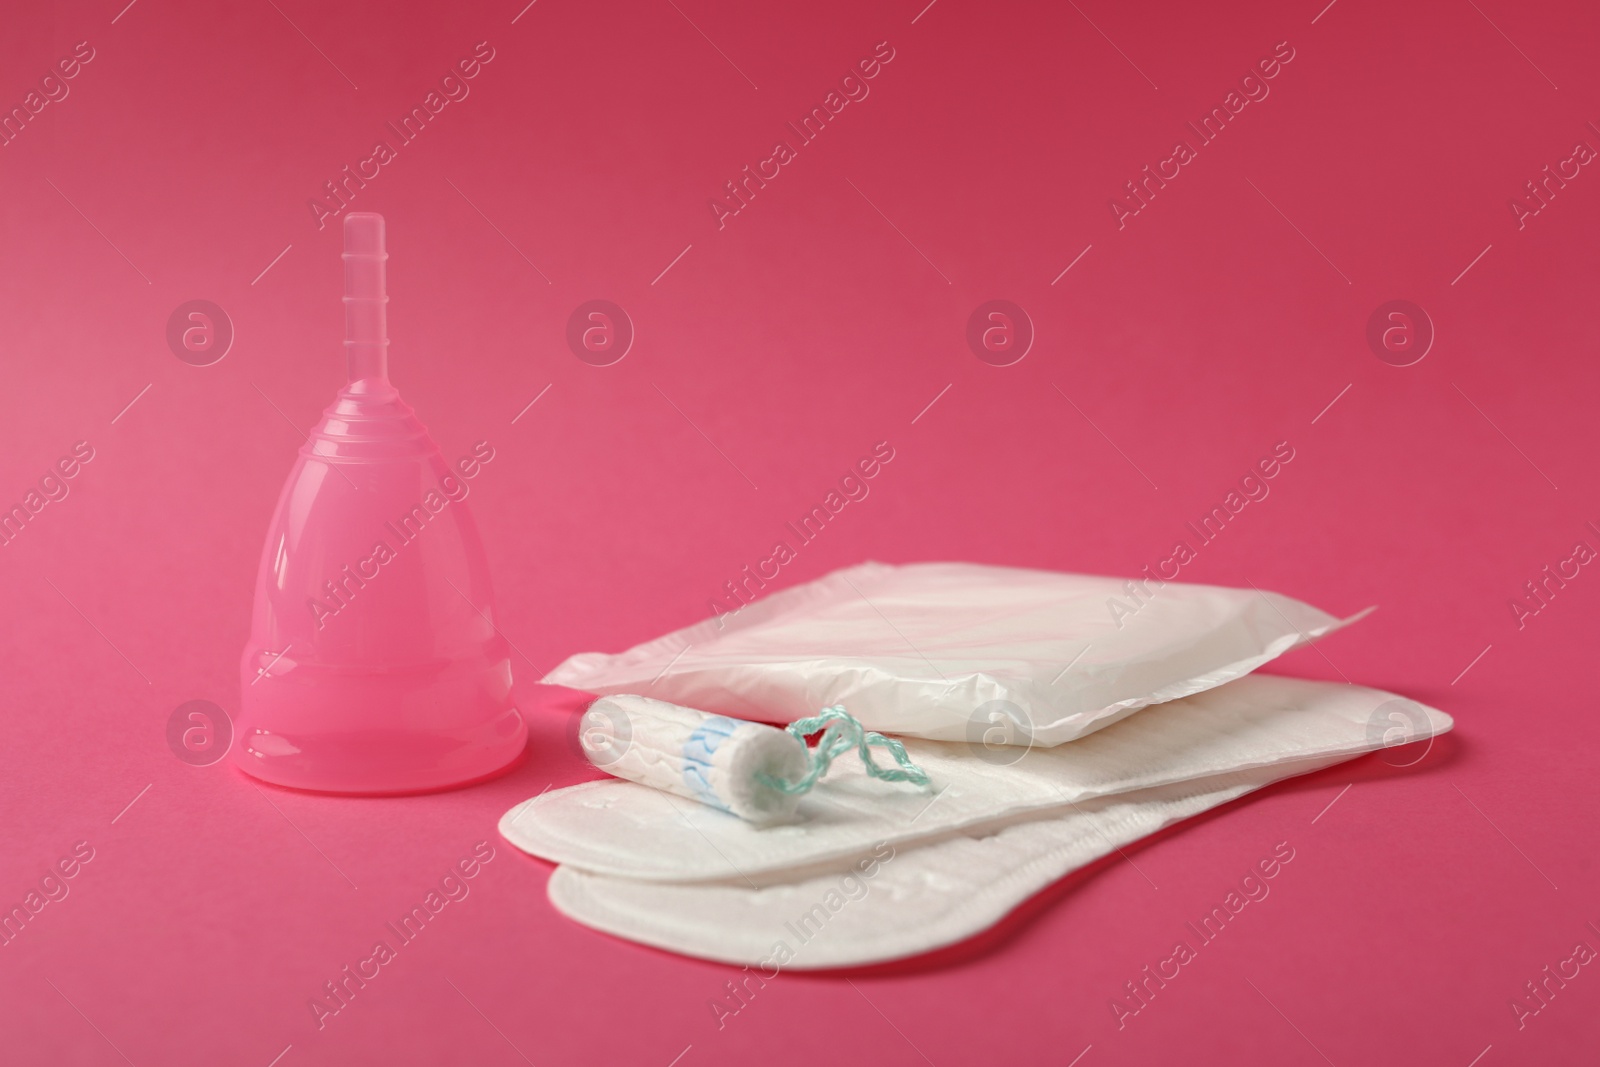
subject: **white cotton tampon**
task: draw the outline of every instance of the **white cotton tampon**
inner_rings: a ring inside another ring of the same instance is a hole
[[[805,776],[809,765],[807,745],[786,732],[769,725],[715,715],[654,699],[625,694],[602,697],[589,706],[579,724],[579,743],[592,764],[614,776],[691,799],[761,825],[792,818],[801,796],[781,791],[761,778],[794,782]]]

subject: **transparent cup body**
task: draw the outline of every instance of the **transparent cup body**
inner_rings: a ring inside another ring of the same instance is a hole
[[[255,590],[252,631],[241,661],[241,704],[232,759],[249,774],[283,786],[336,793],[387,794],[433,791],[488,778],[519,758],[527,739],[526,723],[513,698],[510,647],[494,626],[495,606],[486,557],[468,505],[475,479],[446,462],[420,422],[386,379],[369,377],[348,384],[310,435],[286,481],[268,531]]]

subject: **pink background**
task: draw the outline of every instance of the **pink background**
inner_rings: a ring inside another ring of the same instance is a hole
[[[68,1064],[633,1063],[1026,1063],[1591,1063],[1600,1033],[1600,973],[1584,970],[1520,1030],[1509,1000],[1583,940],[1600,949],[1592,663],[1600,580],[1585,568],[1519,629],[1508,601],[1600,522],[1594,442],[1598,174],[1586,166],[1521,230],[1507,201],[1582,141],[1600,149],[1595,6],[1541,2],[1135,4],[730,3],[341,5],[98,2],[13,6],[0,47],[0,101],[9,109],[82,39],[96,56],[0,155],[0,502],[9,508],[79,439],[96,457],[1,554],[1,901],[9,910],[80,840],[95,857],[0,955],[0,1031],[8,1062]],[[1274,669],[1395,689],[1454,714],[1458,731],[1410,769],[1372,757],[1263,792],[1073,877],[990,936],[932,957],[850,975],[783,974],[719,1030],[708,1006],[733,971],[597,935],[556,915],[543,896],[549,868],[498,842],[495,819],[519,799],[595,776],[570,742],[575,697],[531,684],[571,652],[619,649],[688,622],[880,439],[897,458],[780,577],[788,585],[854,562],[956,559],[1126,575],[1155,562],[1279,440],[1297,456],[1183,577],[1275,589],[1343,614],[1377,602],[1376,615]],[[534,733],[525,762],[497,782],[426,798],[359,801],[260,789],[226,765],[186,766],[166,747],[166,720],[187,699],[237,706],[236,672],[262,533],[295,449],[342,379],[337,226],[318,231],[306,202],[483,40],[496,57],[352,202],[389,218],[393,377],[450,457],[487,438],[499,453],[472,489]],[[1297,850],[1271,891],[1120,1032],[1107,1003],[1280,840]],[[498,848],[470,891],[319,1032],[306,1003],[481,839]],[[1269,89],[1120,231],[1107,202],[1283,40],[1295,50]],[[896,58],[720,232],[707,202],[883,40]],[[587,366],[565,346],[567,315],[593,297],[625,307],[638,339],[616,366]],[[1038,338],[1015,366],[981,363],[963,339],[968,315],[990,298],[1023,306]],[[1438,339],[1417,365],[1387,366],[1366,345],[1367,317],[1391,298],[1425,307]],[[186,366],[166,346],[167,316],[197,297],[223,306],[238,336],[220,363]]]

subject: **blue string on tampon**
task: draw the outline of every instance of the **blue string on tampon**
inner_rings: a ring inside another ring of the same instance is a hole
[[[873,731],[868,731],[840,705],[824,708],[816,715],[795,721],[787,727],[787,732],[803,743],[807,737],[822,730],[823,735],[816,746],[808,749],[809,769],[799,780],[791,782],[759,772],[755,776],[762,784],[788,795],[807,793],[827,771],[835,759],[852,749],[856,750],[870,777],[889,782],[906,781],[924,787],[929,783],[928,775],[913,762],[900,742]],[[875,747],[886,749],[898,765],[898,769],[878,767],[870,750]]]

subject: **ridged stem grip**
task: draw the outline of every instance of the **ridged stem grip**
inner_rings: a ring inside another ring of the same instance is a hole
[[[385,271],[385,231],[383,215],[371,212],[347,213],[343,222],[345,283],[344,294],[347,362],[350,383],[366,379],[387,380],[386,286]]]

